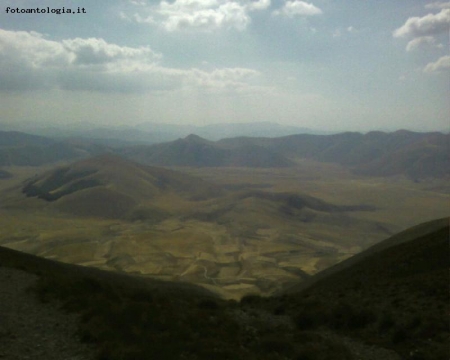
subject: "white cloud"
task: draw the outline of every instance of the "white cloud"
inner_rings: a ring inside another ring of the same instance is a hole
[[[317,7],[311,3],[304,2],[304,1],[295,0],[293,1],[287,1],[281,9],[274,12],[273,15],[283,15],[288,17],[301,16],[309,16],[318,15],[322,14],[322,10]]]
[[[81,68],[98,71],[132,71],[141,70],[158,63],[161,59],[162,55],[153,51],[148,47],[142,47],[134,48],[108,43],[102,39],[94,38],[83,39],[79,38],[64,40],[59,42],[46,39],[43,35],[35,32],[17,31],[8,31],[0,29],[0,57],[3,63],[20,64],[25,68],[34,69],[70,69]]]
[[[148,47],[139,47],[135,48],[108,43],[104,39],[90,38],[86,39],[78,38],[59,41],[49,40],[39,33],[21,31],[15,32],[0,29],[0,91],[17,91],[44,88],[57,88],[65,90],[83,90],[103,92],[141,92],[187,88],[193,88],[218,91],[241,91],[245,89],[255,89],[259,87],[252,83],[259,77],[260,73],[252,69],[240,68],[226,68],[209,71],[195,69],[179,69],[166,67],[160,64],[163,55],[154,52]]]
[[[435,14],[429,14],[422,17],[412,17],[407,20],[404,25],[394,31],[393,36],[396,37],[420,37],[425,36],[434,35],[448,31],[450,23],[450,9],[442,9],[439,13]]]
[[[424,37],[419,37],[412,40],[408,42],[406,49],[408,52],[422,48],[431,48],[429,47],[436,48],[443,48],[443,45],[437,42],[437,41],[434,37],[430,36],[422,36]]]
[[[192,10],[187,8],[187,11],[171,12],[167,12],[167,20],[165,23],[165,27],[168,31],[172,31],[190,27],[197,28],[201,28],[209,30],[222,27],[231,28],[235,28],[239,30],[244,30],[251,21],[245,8],[239,4],[234,2],[227,2],[215,8],[203,8]]]
[[[254,11],[261,11],[269,8],[271,4],[271,0],[261,0],[251,1],[237,0],[233,1],[225,0],[177,0],[170,2],[163,0],[157,5],[151,5],[147,6],[146,12],[135,13],[132,15],[126,15],[122,13],[121,17],[141,23],[158,24],[166,30],[171,32],[180,30],[191,29],[210,31],[221,28],[233,28],[242,31],[251,23],[250,13]]]
[[[425,5],[425,8],[430,9],[441,9],[450,8],[450,2],[436,2],[429,4]]]
[[[437,62],[427,64],[424,69],[424,72],[431,73],[433,73],[450,70],[450,56],[447,55],[440,58],[436,61]]]
[[[442,49],[443,45],[437,41],[437,38],[440,34],[448,32],[450,27],[450,2],[437,2],[424,6],[430,9],[442,9],[438,14],[428,14],[422,17],[411,17],[406,21],[404,25],[394,31],[392,36],[399,38],[409,37],[413,39],[407,43],[406,50],[408,52],[420,49]],[[429,73],[441,72],[443,70],[450,68],[450,56],[443,56],[436,61],[428,63],[423,69],[424,72]]]
[[[70,54],[72,64],[81,66],[104,65],[113,65],[112,68],[118,67],[123,70],[123,63],[130,65],[135,65],[130,68],[133,70],[139,70],[141,66],[155,63],[161,59],[162,55],[154,52],[148,47],[133,48],[124,46],[119,46],[115,44],[110,44],[102,39],[92,38],[85,39],[79,38],[63,40],[62,45],[66,51]]]
[[[271,4],[271,0],[258,0],[256,1],[251,1],[248,6],[248,9],[251,10],[264,10],[269,8]]]

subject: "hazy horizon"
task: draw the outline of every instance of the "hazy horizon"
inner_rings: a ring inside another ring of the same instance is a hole
[[[259,0],[183,0],[169,1],[115,0],[106,2],[30,0],[0,1],[0,126],[70,126],[84,122],[94,127],[136,125],[143,122],[203,126],[211,124],[267,122],[328,132],[381,130],[450,131],[449,77],[450,63],[449,46],[450,2],[418,1],[367,1],[345,0],[337,4],[328,0],[303,1]],[[17,13],[17,9],[48,9],[84,9],[86,13],[67,14]]]

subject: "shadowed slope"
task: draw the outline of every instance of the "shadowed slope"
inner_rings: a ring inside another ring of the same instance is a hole
[[[334,276],[340,276],[339,273],[343,271],[355,271],[355,266],[363,267],[367,259],[376,259],[370,261],[378,261],[388,267],[393,267],[397,266],[391,258],[382,256],[382,251],[390,251],[395,247],[405,243],[406,250],[409,251],[408,246],[414,247],[413,242],[420,238],[424,238],[426,242],[427,237],[437,232],[444,234],[447,230],[447,238],[449,235],[449,218],[442,218],[444,219],[435,220],[418,225],[401,232],[385,240],[354,256],[323,271],[312,277],[306,282],[298,286],[286,290],[290,293],[305,289],[322,280],[334,282],[330,279]],[[425,259],[430,261],[430,266],[433,262],[432,259]],[[404,256],[408,256],[407,251]]]
[[[273,301],[295,317],[298,328],[311,329],[322,326],[360,338],[365,341],[393,348],[403,356],[411,356],[415,359],[448,360],[448,340],[450,333],[448,319],[450,299],[448,288],[449,280],[449,218],[426,223],[407,230],[317,275]]]
[[[36,291],[44,301],[60,300],[66,310],[81,314],[80,333],[83,339],[98,347],[98,359],[211,359],[261,360],[310,359],[345,360],[368,359],[405,359],[448,360],[448,315],[449,311],[448,276],[448,225],[441,220],[414,228],[387,241],[387,247],[298,293],[272,298],[246,297],[240,303],[223,301],[204,289],[187,284],[160,281],[54,262],[0,247],[0,267],[10,267],[37,274],[40,278]]]

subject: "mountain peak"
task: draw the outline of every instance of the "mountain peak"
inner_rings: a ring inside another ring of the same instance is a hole
[[[192,142],[201,143],[205,143],[209,142],[209,141],[195,134],[190,134],[184,138],[185,141]]]

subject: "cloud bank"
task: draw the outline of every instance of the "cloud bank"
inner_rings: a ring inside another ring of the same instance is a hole
[[[19,91],[41,89],[54,89],[107,92],[135,92],[164,91],[185,88],[195,88],[207,91],[251,91],[258,88],[252,82],[261,74],[256,70],[244,68],[226,68],[207,71],[194,68],[190,69],[181,69],[166,67],[161,64],[163,58],[162,54],[154,52],[150,47],[128,47],[110,43],[98,38],[78,38],[55,41],[47,39],[39,32],[9,31],[0,29],[0,91]]]
[[[121,17],[128,20],[159,26],[169,32],[181,31],[190,29],[193,30],[212,31],[220,29],[232,29],[240,31],[244,31],[252,21],[252,13],[271,9],[271,0],[177,0],[170,2],[164,0],[157,4],[147,4],[143,1],[138,1],[134,0],[129,2],[139,7],[139,13],[131,11],[131,15],[122,12]],[[272,15],[278,15],[290,18],[297,16],[310,16],[322,14],[322,10],[311,3],[298,0],[290,0],[284,2],[280,9],[272,11]]]
[[[192,29],[210,31],[221,28],[234,29],[241,31],[245,30],[251,21],[250,12],[259,11],[269,8],[271,4],[271,0],[243,1],[213,0],[175,0],[174,2],[162,1],[156,5],[149,5],[145,6],[147,15],[143,16],[137,13],[130,15],[121,14],[123,18],[136,21],[140,23],[146,23],[160,26],[167,31],[172,32],[181,30]],[[136,5],[143,6],[142,2],[138,3],[132,2]]]

